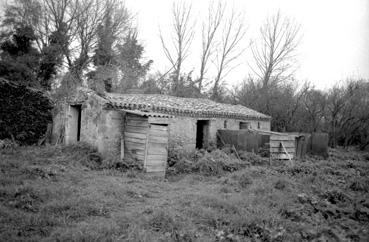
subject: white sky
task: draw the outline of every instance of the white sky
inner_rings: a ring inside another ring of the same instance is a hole
[[[257,38],[258,30],[266,17],[275,14],[279,9],[283,15],[293,18],[301,25],[302,41],[298,50],[298,59],[296,77],[302,81],[309,80],[318,88],[323,89],[328,88],[338,81],[350,77],[358,77],[369,78],[369,0],[235,0],[226,2],[229,7],[234,3],[235,9],[245,12],[245,23],[248,27],[245,41],[245,47],[251,39]],[[158,70],[164,72],[171,67],[166,59],[159,38],[159,25],[165,37],[170,35],[171,13],[173,0],[126,0],[127,6],[136,17],[140,38],[146,50],[146,57],[154,60],[152,73]],[[199,60],[199,49],[201,44],[200,33],[202,17],[206,14],[209,0],[189,1],[192,5],[194,16],[197,20],[196,36],[193,41],[190,55],[184,64],[187,71],[194,70],[193,76],[197,76],[197,68]],[[239,61],[240,65],[231,72],[225,79],[228,85],[236,85],[250,72],[247,63],[252,61],[248,49]],[[209,77],[215,73],[210,70]]]

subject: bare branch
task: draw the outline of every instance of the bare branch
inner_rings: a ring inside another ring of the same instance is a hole
[[[229,73],[229,69],[234,68],[234,62],[238,59],[245,49],[241,45],[242,40],[243,40],[246,33],[246,29],[244,25],[244,18],[242,14],[235,11],[233,8],[231,14],[224,22],[222,38],[218,47],[217,52],[216,64],[217,72],[216,76],[214,81],[213,88],[212,98],[216,100],[219,95],[219,87],[220,89],[222,79]]]
[[[265,23],[260,30],[261,41],[257,44],[254,43],[251,48],[254,62],[254,66],[250,66],[255,75],[261,79],[264,87],[276,84],[291,77],[294,71],[294,63],[295,53],[300,41],[299,34],[300,26],[289,19],[284,17],[279,12],[272,17],[267,19]]]
[[[215,10],[213,3],[209,5],[208,12],[207,21],[202,23],[202,47],[201,56],[200,73],[199,77],[197,81],[200,92],[201,92],[203,85],[203,80],[207,71],[207,66],[209,59],[214,52],[215,47],[215,36],[219,28],[224,15],[225,7],[221,2],[218,2]]]
[[[172,10],[173,32],[171,37],[172,47],[171,49],[160,31],[159,32],[161,43],[166,57],[172,65],[174,72],[174,93],[176,93],[176,89],[178,86],[180,79],[181,71],[183,63],[188,56],[190,52],[189,51],[194,35],[194,28],[195,22],[191,20],[192,16],[192,7],[184,2],[174,3]],[[171,51],[172,48],[175,51]]]

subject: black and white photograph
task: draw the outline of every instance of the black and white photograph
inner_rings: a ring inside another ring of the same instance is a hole
[[[369,0],[105,0],[0,0],[0,242],[25,241],[63,241],[214,242],[282,242],[286,241],[347,242],[369,241]]]

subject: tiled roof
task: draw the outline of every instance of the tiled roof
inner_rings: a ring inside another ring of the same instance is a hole
[[[241,105],[234,105],[219,103],[203,98],[186,98],[157,94],[124,94],[108,93],[105,98],[108,100],[107,106],[113,108],[146,111],[160,113],[164,113],[177,116],[206,117],[216,117],[242,119],[270,119],[270,117]]]
[[[152,117],[156,118],[154,117],[161,118],[173,118],[173,116],[172,115],[160,113],[148,112],[136,110],[128,110],[124,109],[122,110],[126,112],[127,113],[129,113],[145,117]]]

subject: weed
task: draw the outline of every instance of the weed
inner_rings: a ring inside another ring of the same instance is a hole
[[[221,193],[231,193],[232,191],[232,190],[225,186],[223,187],[221,187],[220,190]]]
[[[153,214],[151,218],[148,222],[149,227],[154,231],[164,233],[168,233],[172,235],[177,234],[181,227],[183,226],[174,215],[165,210],[160,209]]]
[[[192,172],[207,176],[218,176],[223,174],[226,172],[233,172],[245,167],[250,163],[243,161],[239,161],[234,155],[225,153],[223,150],[216,149],[209,152],[202,150],[191,153],[181,153],[181,155],[176,153],[177,160],[175,162],[172,166],[168,168],[169,175],[174,174],[192,173]],[[173,163],[173,159],[171,162]]]
[[[288,182],[286,180],[280,179],[275,183],[274,188],[279,190],[283,190],[288,186]]]
[[[358,180],[353,181],[349,187],[352,191],[367,192],[369,192],[369,179],[364,180],[362,179]]]
[[[262,157],[251,152],[241,151],[240,150],[239,155],[241,159],[242,160],[249,163],[249,164],[259,166],[264,166],[269,164],[269,158]]]
[[[39,209],[40,204],[43,202],[43,199],[39,192],[28,186],[22,186],[15,189],[9,188],[11,187],[6,188],[2,188],[0,191],[0,202],[1,202],[6,206],[30,212],[37,212]]]
[[[244,189],[250,186],[253,182],[251,178],[246,174],[242,174],[239,178],[239,183],[240,187]]]

